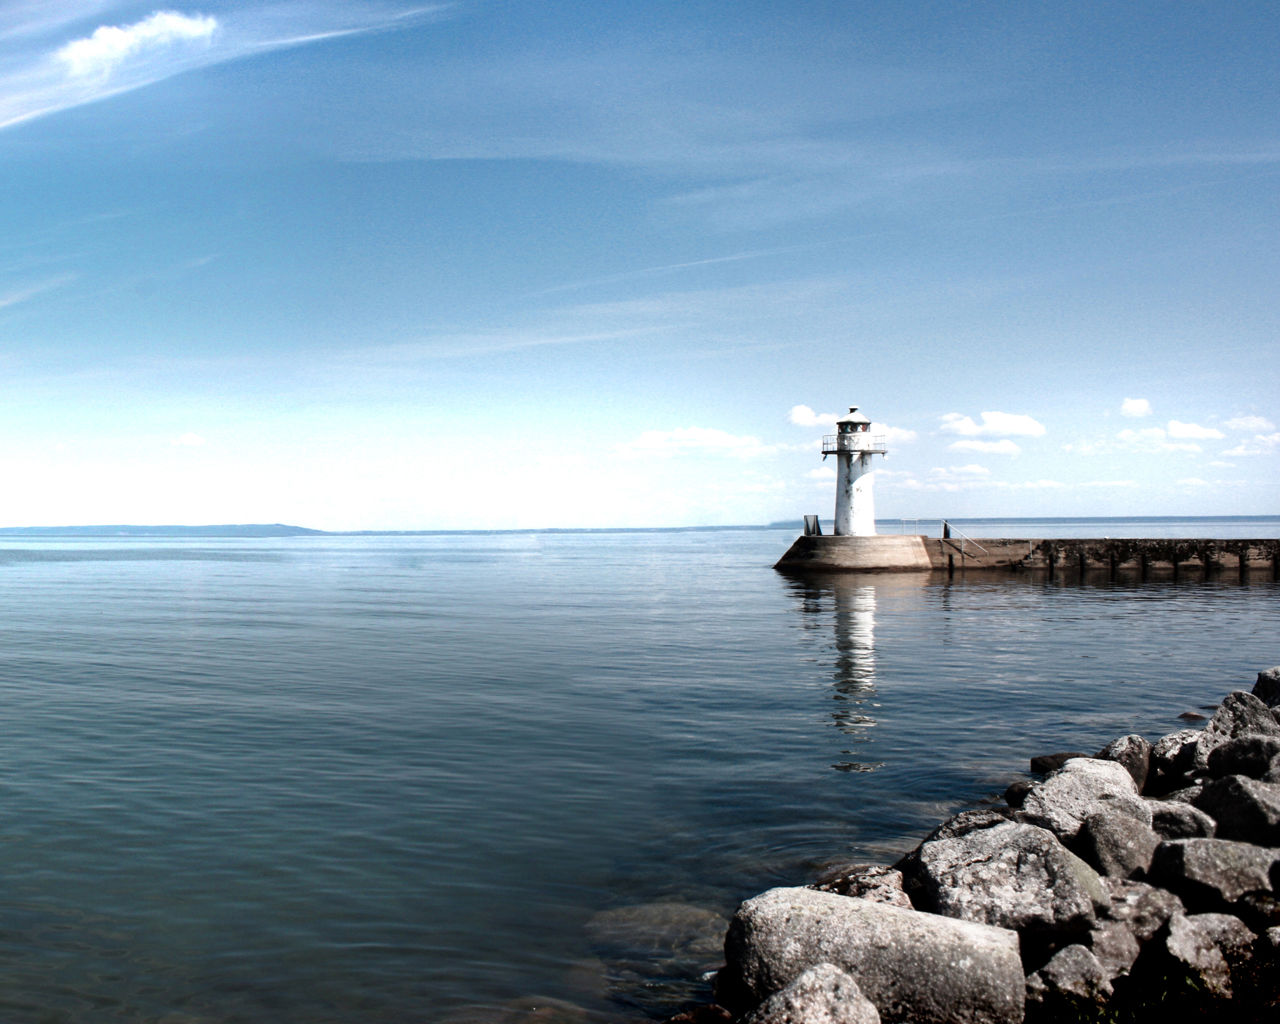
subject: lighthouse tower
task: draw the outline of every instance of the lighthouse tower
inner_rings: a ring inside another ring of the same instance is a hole
[[[850,407],[849,413],[836,421],[837,433],[823,438],[823,458],[833,453],[838,459],[834,528],[835,535],[856,536],[872,536],[876,535],[874,507],[872,455],[886,453],[883,436],[870,435],[871,420],[858,412],[856,407]]]

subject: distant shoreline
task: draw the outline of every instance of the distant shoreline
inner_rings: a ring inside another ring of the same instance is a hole
[[[743,531],[798,528],[800,517],[762,524],[713,525],[664,527],[551,527],[488,529],[350,530],[328,531],[287,524],[140,525],[132,524],[0,527],[0,538],[285,538],[289,537],[505,535],[540,534],[620,534]],[[1091,524],[1201,522],[1243,523],[1275,521],[1277,515],[1162,516],[1139,516],[946,517],[949,522],[962,526],[1007,523],[1032,524],[1041,522]],[[878,519],[879,524],[940,523],[943,517],[910,517]]]

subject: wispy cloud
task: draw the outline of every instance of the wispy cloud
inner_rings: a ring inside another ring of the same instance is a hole
[[[1257,434],[1251,440],[1244,441],[1221,453],[1230,457],[1262,455],[1271,454],[1280,450],[1280,432],[1274,432],[1269,434]]]
[[[232,9],[222,16],[161,10],[135,22],[111,17],[111,10],[127,11],[124,5],[78,1],[51,5],[19,5],[0,25],[0,129],[146,86],[194,68],[238,59],[252,53],[301,45],[337,36],[377,31],[443,10],[443,6],[417,7],[381,3],[337,5],[320,0]],[[52,6],[60,9],[55,17],[43,9]]]
[[[977,422],[969,416],[956,413],[945,414],[941,419],[941,431],[969,437],[989,436],[1004,437],[1020,436],[1033,437],[1043,436],[1046,432],[1045,427],[1029,415],[1008,413],[995,411],[985,411],[980,414],[981,422]]]
[[[1177,439],[1188,439],[1201,440],[1222,439],[1225,435],[1215,428],[1202,426],[1198,424],[1179,421],[1180,420],[1172,419],[1168,422],[1167,429],[1169,437]]]
[[[0,309],[2,309],[19,304],[45,292],[58,288],[74,280],[76,275],[70,274],[61,274],[36,282],[23,285],[4,291],[0,291]]]
[[[1263,433],[1276,430],[1275,424],[1270,420],[1260,415],[1246,415],[1227,420],[1225,424],[1229,429],[1242,431]]]

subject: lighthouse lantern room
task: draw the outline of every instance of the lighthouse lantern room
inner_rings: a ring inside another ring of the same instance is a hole
[[[823,457],[833,454],[837,457],[837,485],[835,505],[834,531],[835,535],[872,536],[876,533],[874,504],[872,455],[886,453],[883,436],[870,434],[871,421],[854,407],[850,407],[849,413],[836,421],[837,433],[823,438]]]

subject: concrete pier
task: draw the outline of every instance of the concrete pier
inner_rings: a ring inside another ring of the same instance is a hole
[[[1051,575],[1102,571],[1177,572],[1184,570],[1247,572],[1265,569],[1280,578],[1280,539],[1083,539],[933,538],[920,535],[836,536],[800,536],[774,566],[782,572],[818,572],[1043,571]]]

